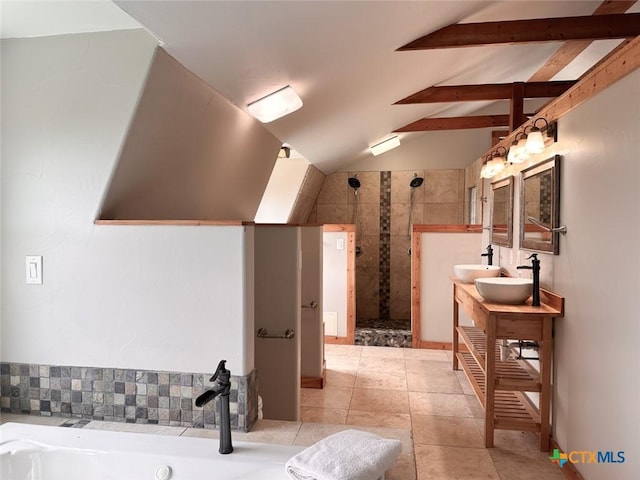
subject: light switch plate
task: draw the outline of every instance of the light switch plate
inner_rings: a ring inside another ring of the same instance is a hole
[[[42,256],[26,256],[26,284],[43,284],[42,275]]]

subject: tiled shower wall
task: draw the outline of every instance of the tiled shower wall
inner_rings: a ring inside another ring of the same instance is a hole
[[[356,235],[356,245],[362,248],[362,254],[356,258],[356,315],[358,320],[369,320],[390,321],[410,319],[411,264],[408,250],[411,244],[409,217],[411,194],[410,182],[415,174],[425,179],[422,186],[415,188],[413,195],[412,224],[462,224],[464,219],[465,175],[464,169],[444,170],[387,171],[379,172],[337,172],[326,177],[308,223],[355,224],[359,219]],[[348,178],[357,175],[361,184],[357,198],[348,183]],[[358,208],[356,213],[356,199]]]
[[[124,422],[207,428],[218,428],[220,421],[219,400],[215,400],[200,408],[195,406],[195,399],[212,385],[209,381],[212,374],[157,371],[111,368],[40,365],[17,363],[0,363],[0,407],[6,412]],[[252,371],[248,376],[231,376],[230,411],[232,430],[249,431],[257,419],[258,403],[256,372]]]

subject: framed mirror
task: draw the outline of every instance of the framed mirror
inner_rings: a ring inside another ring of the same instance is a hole
[[[559,227],[560,171],[560,155],[555,156],[521,171],[520,206],[520,247],[524,249],[553,253],[557,255],[559,251],[559,233],[551,231]]]
[[[512,223],[513,215],[513,188],[514,180],[513,175],[502,179],[491,184],[492,195],[491,212],[491,243],[494,244],[508,247],[512,247],[513,241],[513,227]]]

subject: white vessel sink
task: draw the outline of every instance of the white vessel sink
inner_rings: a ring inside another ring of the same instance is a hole
[[[462,264],[458,265],[454,265],[454,275],[464,283],[473,283],[475,279],[487,277],[498,277],[500,274],[500,267],[498,266],[475,264]]]
[[[479,278],[475,280],[475,285],[478,292],[485,300],[492,303],[505,304],[523,304],[532,293],[533,282],[531,279],[504,277],[497,277],[495,278]]]

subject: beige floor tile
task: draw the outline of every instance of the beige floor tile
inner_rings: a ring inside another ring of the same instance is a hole
[[[354,410],[349,410],[346,422],[349,425],[359,426],[380,427],[411,429],[411,418],[409,414],[384,412],[386,413]]]
[[[325,372],[326,383],[326,387],[332,388],[337,387],[352,387],[355,385],[357,370],[339,371],[341,370],[326,369]]]
[[[405,363],[404,358],[391,358],[369,357],[361,357],[358,370],[365,370],[381,372],[390,372],[404,375],[405,371]]]
[[[405,360],[411,359],[414,360],[430,360],[444,362],[450,362],[449,358],[444,350],[423,349],[409,348],[404,348],[403,351]]]
[[[333,358],[333,357],[342,356],[360,357],[362,353],[363,346],[350,345],[325,344],[325,356]]]
[[[458,394],[464,394],[457,376],[453,371],[434,371],[427,373],[420,373],[413,371],[407,371],[407,385],[409,391],[422,392],[447,393]]]
[[[466,401],[472,416],[477,419],[485,419],[485,412],[478,398],[474,395],[465,395]]]
[[[380,358],[390,358],[403,359],[404,355],[403,348],[393,347],[371,346],[364,346],[362,352],[362,358],[367,358],[371,357]]]
[[[416,471],[415,459],[413,453],[402,453],[399,457],[394,467],[386,473],[385,480],[416,480],[417,476]]]
[[[352,388],[342,387],[329,387],[322,389],[311,389],[305,388],[301,389],[300,405],[306,407],[344,409],[348,409],[350,404],[353,390]]]
[[[291,445],[293,442],[301,426],[300,422],[269,420],[258,420],[250,432],[240,432],[232,431],[232,439],[240,441],[278,444]],[[219,438],[219,430],[195,428],[187,428],[182,436],[202,438],[210,438],[215,439]]]
[[[300,408],[300,418],[302,422],[320,423],[339,424],[345,424],[347,419],[348,409],[319,408],[304,406]]]
[[[333,370],[349,372],[354,372],[358,369],[360,362],[360,356],[336,356],[334,357],[326,357],[326,368]]]
[[[338,432],[350,429],[360,430],[370,432],[381,436],[385,438],[399,439],[402,443],[402,453],[406,453],[413,454],[413,444],[410,430],[404,429],[377,427],[354,426],[350,425],[303,423],[294,441],[294,445],[308,446],[328,436]]]
[[[501,478],[507,479],[530,480],[562,480],[565,478],[561,470],[553,463],[549,459],[549,454],[545,452],[520,451],[506,450],[499,448],[488,449],[496,469]]]
[[[473,389],[467,378],[465,373],[462,371],[455,371],[455,373],[462,389],[462,392],[466,395],[473,395],[475,394]]]
[[[474,419],[468,418],[437,416],[413,415],[411,416],[414,441],[417,444],[423,444],[481,448],[484,447],[483,437],[481,436]]]
[[[326,437],[341,431],[353,428],[352,426],[332,424],[303,423],[293,443],[294,445],[309,446]]]
[[[412,372],[425,374],[430,373],[434,373],[453,372],[451,365],[446,362],[429,359],[406,359],[405,362],[407,372]]]
[[[526,432],[511,430],[494,430],[494,447],[505,450],[524,450],[538,452],[539,450],[539,444],[538,435],[533,432]],[[479,432],[484,436],[484,419],[476,419],[475,421]]]
[[[457,447],[416,444],[415,449],[417,476],[418,480],[445,480],[449,479],[472,480],[496,480],[500,479],[487,449],[481,448]],[[508,477],[508,480],[516,480],[520,477]]]
[[[356,388],[373,388],[387,390],[396,390],[407,391],[407,378],[405,374],[398,374],[394,372],[382,372],[360,369],[357,374],[355,385]]]
[[[414,392],[409,392],[410,410],[412,415],[428,415],[451,416],[471,418],[472,414],[470,410],[465,395],[436,393]]]
[[[366,388],[367,389],[354,388],[350,408],[354,410],[376,412],[410,413],[408,396],[406,391],[372,389]]]

